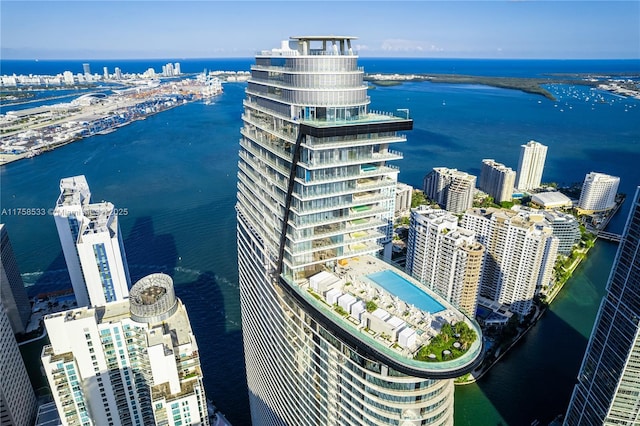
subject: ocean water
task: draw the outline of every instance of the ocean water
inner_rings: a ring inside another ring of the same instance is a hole
[[[489,76],[543,77],[556,73],[591,73],[601,75],[613,74],[622,75],[628,73],[637,75],[640,68],[640,60],[546,60],[524,59],[455,59],[433,58],[375,58],[359,57],[359,64],[369,73],[425,73],[458,74]],[[241,71],[248,71],[254,62],[254,58],[225,58],[221,59],[203,58],[167,58],[163,59],[116,60],[112,59],[106,60],[95,59],[89,60],[0,60],[0,75],[20,74],[27,75],[55,75],[68,70],[75,74],[84,72],[83,63],[88,63],[92,73],[102,74],[105,66],[112,74],[117,66],[124,73],[142,73],[152,67],[158,74],[164,65],[179,62],[182,73],[199,73],[204,70]]]
[[[126,126],[111,134],[93,137],[0,168],[0,209],[54,207],[60,178],[85,173],[95,200],[108,200],[129,213],[119,218],[133,281],[151,272],[163,271],[174,277],[177,294],[186,304],[201,351],[207,393],[236,426],[250,423],[242,352],[235,235],[235,192],[238,144],[245,84],[228,83],[213,105],[187,104]],[[549,86],[557,101],[521,92],[475,85],[432,84],[424,82],[377,88],[369,92],[373,109],[389,111],[407,107],[415,123],[406,143],[394,147],[405,154],[400,162],[400,180],[420,188],[425,174],[435,166],[454,167],[477,175],[483,158],[493,158],[516,169],[520,145],[532,139],[549,146],[543,180],[561,183],[581,182],[590,170],[621,176],[620,190],[631,195],[640,181],[637,165],[640,159],[640,102],[580,86]],[[550,419],[565,410],[615,251],[615,245],[599,242],[590,257],[545,317],[513,352],[477,384],[456,389],[456,425],[528,424],[534,419]],[[31,293],[71,287],[52,216],[13,216],[7,213],[0,218],[6,224],[22,275]],[[457,73],[495,75],[537,75],[549,72],[583,72],[616,73],[639,69],[637,61],[524,61],[384,60],[362,59],[366,72],[446,72],[439,70],[455,69]],[[195,60],[182,62],[183,72],[199,72],[203,69],[248,69],[251,60]],[[39,66],[61,72],[73,62],[40,61],[19,66],[2,60],[2,73],[44,73]],[[625,205],[609,226],[613,232],[621,232],[629,209]],[[136,63],[143,71],[150,66],[148,61],[123,61],[121,68],[128,73],[126,64]]]

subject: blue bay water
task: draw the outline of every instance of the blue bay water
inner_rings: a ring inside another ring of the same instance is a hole
[[[173,275],[178,295],[185,303],[200,347],[207,393],[235,425],[249,424],[241,338],[235,234],[235,190],[238,144],[245,84],[229,82],[213,105],[191,103],[147,118],[106,135],[89,138],[27,160],[0,167],[1,207],[8,209],[22,207],[49,208],[55,205],[60,178],[85,173],[95,200],[108,200],[129,213],[119,218],[133,280],[152,272],[163,271]],[[407,133],[408,141],[395,147],[405,154],[400,162],[400,180],[420,188],[425,173],[435,166],[453,167],[477,174],[482,158],[492,158],[516,168],[520,145],[533,138],[549,147],[543,180],[564,183],[581,182],[590,170],[621,176],[621,191],[631,194],[640,181],[637,165],[640,158],[640,102],[584,87],[549,86],[558,99],[555,103],[540,96],[482,86],[423,83],[410,83],[370,90],[372,108],[389,111],[409,107],[415,130]],[[565,410],[615,251],[615,245],[600,242],[549,312],[523,342],[477,384],[456,389],[456,425],[529,424],[534,418],[549,419]],[[22,217],[3,215],[22,274],[32,293],[70,286],[53,219],[49,216]],[[395,72],[443,72],[421,68],[454,67],[466,74],[504,74],[506,63],[493,61],[420,61],[360,59],[367,72],[377,72],[376,67]],[[594,63],[562,65],[545,62],[532,64],[529,72],[619,72],[629,64]],[[241,61],[194,61],[192,72],[200,72],[206,62],[209,69],[240,69]],[[625,205],[609,227],[616,232],[621,232],[629,208]],[[512,74],[527,72],[514,62]],[[2,61],[2,74],[9,73],[7,65]],[[139,61],[143,71],[149,66],[147,61]],[[602,97],[606,103],[592,101],[595,96]],[[68,65],[50,63],[51,68]]]
[[[524,59],[456,59],[434,58],[374,58],[360,57],[359,64],[369,73],[430,73],[517,77],[541,77],[556,73],[590,73],[602,75],[631,73],[637,75],[640,68],[640,61],[632,59],[592,60],[546,60]],[[84,72],[83,63],[89,63],[92,73],[102,74],[105,66],[112,74],[117,66],[124,73],[143,73],[150,67],[159,73],[165,64],[179,62],[183,73],[198,73],[204,70],[247,71],[254,62],[254,58],[188,58],[166,58],[162,59],[117,60],[113,59],[105,60],[96,59],[88,60],[0,60],[0,74],[7,75],[17,74],[54,75],[66,71],[70,71],[75,74]]]

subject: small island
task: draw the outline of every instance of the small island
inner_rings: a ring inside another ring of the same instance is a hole
[[[625,96],[633,96],[640,97],[640,90],[630,88],[628,84],[614,83],[615,78],[611,76],[593,76],[580,74],[572,75],[551,75],[547,77],[539,78],[478,76],[450,74],[366,74],[365,81],[377,86],[391,86],[398,85],[408,82],[422,82],[458,84],[475,84],[507,89],[512,89],[543,96],[549,100],[556,101],[555,97],[543,86],[560,84],[569,85],[580,85],[600,88],[620,94],[623,88]]]

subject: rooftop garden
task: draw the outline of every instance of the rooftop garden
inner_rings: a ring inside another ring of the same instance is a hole
[[[415,357],[416,360],[432,362],[448,361],[460,357],[466,352],[477,337],[475,331],[470,328],[465,322],[461,321],[453,325],[447,323],[442,326],[440,334],[433,337],[428,345],[423,346],[418,352]]]

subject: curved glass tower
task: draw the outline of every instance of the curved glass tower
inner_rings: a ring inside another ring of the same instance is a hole
[[[379,253],[389,253],[398,169],[388,163],[403,157],[390,147],[407,139],[401,132],[413,128],[407,112],[402,117],[370,111],[364,75],[350,44],[354,37],[312,36],[291,38],[275,49],[258,53],[247,86],[240,143],[237,200],[239,272],[245,356],[253,424],[325,425],[330,424],[359,425],[371,424],[432,425],[453,424],[453,378],[472,370],[480,361],[482,341],[478,325],[432,291],[375,256]],[[444,341],[443,346],[431,345],[435,340]]]

